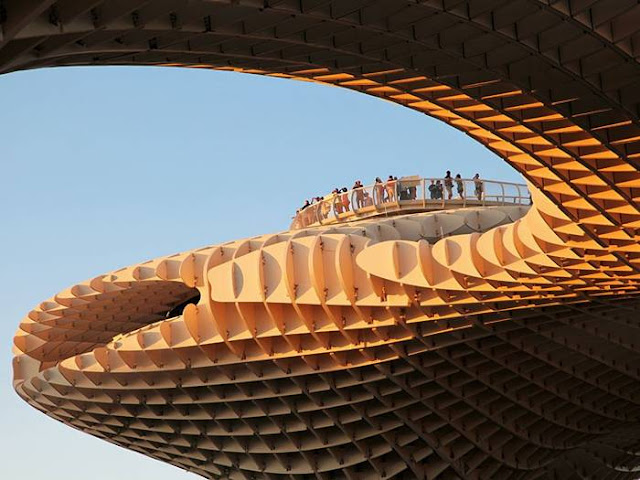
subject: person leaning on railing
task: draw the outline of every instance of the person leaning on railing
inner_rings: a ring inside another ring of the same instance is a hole
[[[342,194],[341,192],[340,198],[344,212],[349,212],[350,210],[350,202],[347,188],[343,186],[342,190]]]
[[[385,187],[387,195],[387,199],[386,201],[390,202],[394,202],[396,198],[396,181],[392,175],[389,175],[389,176],[386,182]]]

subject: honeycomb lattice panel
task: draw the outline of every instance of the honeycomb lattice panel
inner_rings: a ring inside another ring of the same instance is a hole
[[[318,228],[253,238],[159,259],[93,279],[54,297],[29,314],[16,336],[16,389],[28,402],[55,418],[107,440],[213,478],[441,478],[462,477],[497,478],[526,473],[532,478],[576,474],[581,469],[611,473],[609,465],[616,458],[633,465],[634,455],[626,453],[637,440],[640,349],[634,281],[626,276],[620,280],[594,266],[611,258],[605,250],[587,263],[568,249],[541,218],[560,223],[564,216],[542,197],[535,199],[548,210],[515,207],[475,209],[410,215],[331,228]],[[158,321],[158,313],[192,296],[196,288],[202,299],[174,318]]]
[[[26,401],[55,418],[91,434],[211,478],[412,478],[632,479],[640,476],[639,332],[640,124],[640,9],[636,0],[549,1],[545,0],[301,0],[134,0],[0,0],[0,73],[60,65],[158,65],[229,70],[330,84],[385,98],[449,123],[485,145],[527,177],[534,195],[531,210],[495,208],[419,214],[261,236],[163,258],[100,276],[75,286],[42,303],[23,320],[15,337],[15,388]],[[183,313],[165,319],[165,313],[190,300]]]

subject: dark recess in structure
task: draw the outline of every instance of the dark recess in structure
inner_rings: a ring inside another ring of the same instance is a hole
[[[165,318],[171,318],[182,314],[186,306],[191,303],[196,304],[198,303],[201,297],[200,292],[197,290],[197,294],[190,298],[178,304],[166,312]]]

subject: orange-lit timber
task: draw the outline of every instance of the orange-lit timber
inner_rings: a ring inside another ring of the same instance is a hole
[[[411,478],[634,479],[640,475],[640,332],[639,283],[640,9],[636,0],[424,0],[155,1],[1,0],[0,5],[0,72],[60,65],[164,65],[231,70],[332,84],[385,98],[444,121],[481,142],[523,174],[531,184],[533,205],[526,215],[521,207],[495,207],[415,214],[294,230],[200,249],[119,270],[72,287],[38,306],[21,324],[15,339],[15,390],[33,406],[81,430],[211,478]],[[164,321],[163,313],[192,298],[183,313]]]

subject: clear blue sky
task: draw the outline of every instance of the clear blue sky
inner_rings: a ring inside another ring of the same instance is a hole
[[[522,178],[508,165],[468,137],[442,123],[388,102],[338,88],[234,73],[160,68],[93,67],[40,70],[0,76],[0,253],[0,303],[4,308],[0,324],[0,443],[2,479],[86,480],[90,468],[92,480],[151,478],[155,480],[198,478],[172,467],[100,441],[49,419],[19,400],[11,385],[11,339],[21,318],[36,304],[70,285],[105,272],[154,257],[238,238],[287,229],[291,215],[307,196],[324,194],[336,186],[351,186],[356,178],[368,184],[376,176],[421,174],[435,177],[448,169],[469,178],[478,170],[483,177],[518,181]]]

